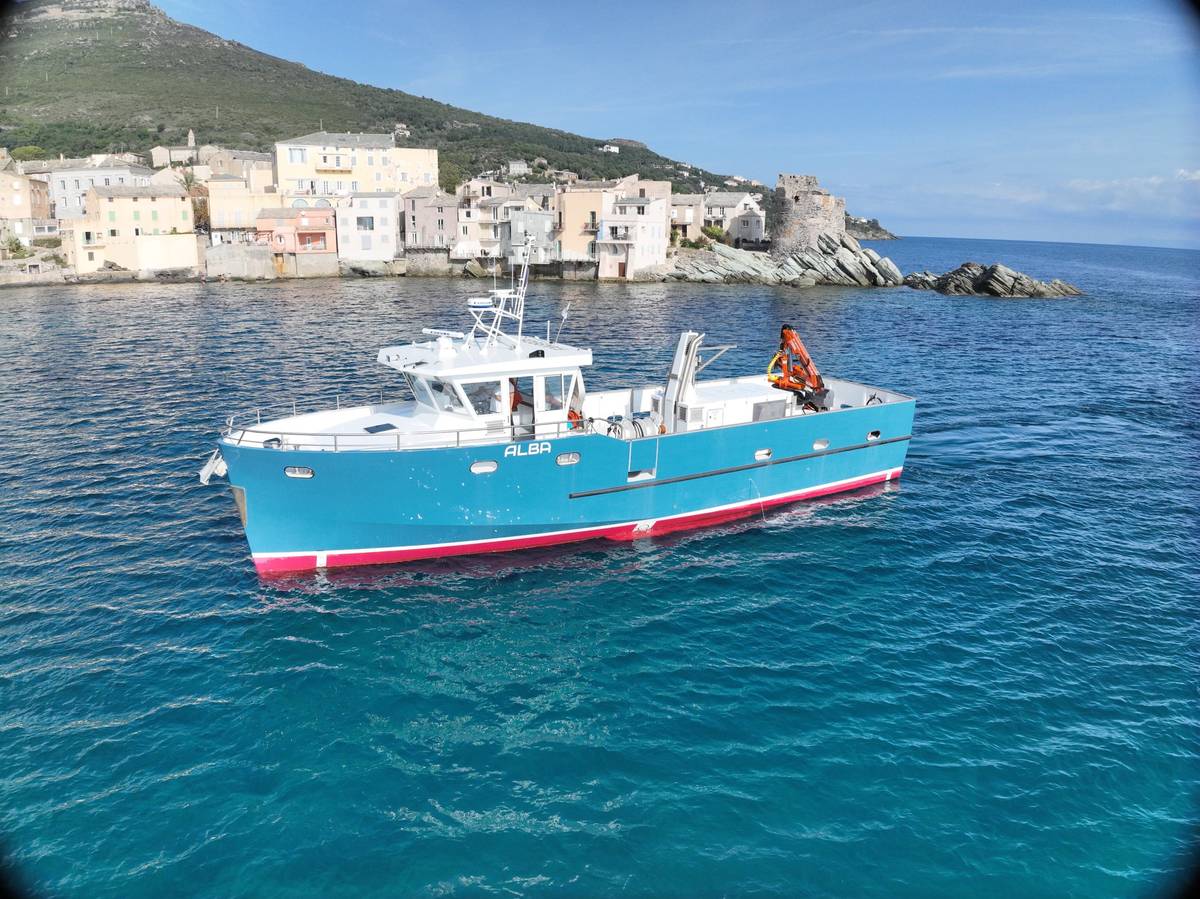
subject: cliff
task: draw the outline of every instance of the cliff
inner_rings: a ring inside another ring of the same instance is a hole
[[[874,218],[870,219],[855,217],[846,212],[845,217],[845,229],[847,233],[859,240],[888,240],[899,238],[881,226],[878,220]]]

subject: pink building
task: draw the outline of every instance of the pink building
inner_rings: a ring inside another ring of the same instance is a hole
[[[337,250],[335,220],[335,210],[330,207],[306,207],[302,208],[263,208],[256,218],[256,244],[270,246],[274,254],[310,254],[328,253],[336,255]]]

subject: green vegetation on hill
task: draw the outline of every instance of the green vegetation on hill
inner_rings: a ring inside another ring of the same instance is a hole
[[[637,172],[646,178],[674,181],[677,191],[698,191],[700,182],[719,183],[725,177],[697,169],[683,177],[677,164],[633,142],[622,142],[620,154],[600,153],[594,148],[605,140],[484,115],[399,91],[374,87],[317,72],[175,21],[144,0],[32,0],[18,5],[3,29],[6,38],[0,46],[0,146],[37,145],[53,155],[144,149],[159,143],[182,144],[190,127],[198,142],[265,150],[280,140],[318,130],[391,132],[397,122],[407,124],[412,134],[399,143],[437,147],[449,172],[471,173],[499,167],[505,160],[544,157],[551,167],[573,171],[585,178],[612,178]]]

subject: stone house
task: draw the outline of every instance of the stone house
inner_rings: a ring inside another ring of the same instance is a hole
[[[154,168],[158,169],[176,164],[194,163],[199,161],[199,151],[195,144],[194,132],[189,130],[187,136],[187,144],[182,146],[172,146],[158,145],[150,149],[151,164]]]
[[[755,198],[747,192],[714,192],[704,195],[704,221],[706,226],[719,227],[729,235],[736,247],[744,242],[757,242],[765,239],[765,212]]]
[[[85,274],[112,265],[134,272],[150,272],[181,269],[194,270],[199,264],[191,200],[180,186],[100,186],[90,187],[85,200],[86,215],[70,222],[70,227],[62,232],[64,255],[78,273]]]
[[[265,178],[265,184],[274,183],[273,164],[273,154],[247,150],[221,148],[207,158],[206,163],[210,168],[213,175],[233,175],[257,182],[261,178]]]

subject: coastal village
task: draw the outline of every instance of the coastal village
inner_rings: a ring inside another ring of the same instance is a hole
[[[513,159],[496,171],[479,172],[448,193],[439,182],[438,150],[407,145],[408,129],[399,123],[391,133],[316,132],[277,142],[270,153],[198,143],[191,130],[184,145],[151,147],[145,152],[98,153],[82,158],[17,158],[0,148],[0,285],[115,280],[264,279],[348,276],[489,274],[519,266],[527,249],[536,275],[579,280],[763,280],[800,285],[825,282],[867,286],[901,282],[899,270],[846,235],[845,201],[821,189],[813,175],[781,175],[776,189],[786,207],[770,235],[765,204],[771,192],[759,183],[738,177],[696,193],[673,193],[671,181],[628,177],[599,181],[549,167],[545,159]],[[597,153],[621,153],[620,143],[597,145]],[[811,268],[801,261],[806,250],[815,257]],[[831,267],[814,261],[829,256]]]

